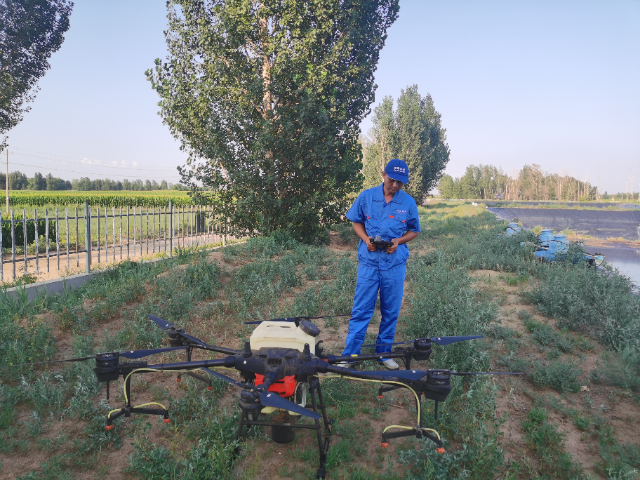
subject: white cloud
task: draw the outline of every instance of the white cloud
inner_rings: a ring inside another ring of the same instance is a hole
[[[100,160],[92,160],[86,157],[82,159],[82,163],[88,165],[97,165],[102,163],[102,161]]]

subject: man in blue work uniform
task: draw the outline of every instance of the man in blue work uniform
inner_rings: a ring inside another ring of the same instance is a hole
[[[414,239],[420,231],[420,227],[417,207],[413,198],[402,190],[403,185],[408,183],[409,173],[407,164],[403,160],[394,159],[389,162],[382,173],[383,181],[382,185],[363,191],[345,216],[353,223],[354,230],[359,237],[358,258],[359,262],[357,283],[345,349],[343,355],[359,355],[365,336],[368,325],[372,317],[379,291],[380,295],[380,308],[382,317],[376,344],[388,344],[393,343],[398,316],[401,306],[406,268],[409,251],[406,243]],[[379,235],[383,240],[393,242],[393,246],[385,249],[378,249],[369,241]],[[391,370],[399,369],[398,364],[392,359],[381,359],[384,366]],[[391,352],[391,345],[377,346],[376,353]]]

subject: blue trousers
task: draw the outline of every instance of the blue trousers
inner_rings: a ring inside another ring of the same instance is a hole
[[[360,355],[360,350],[365,338],[368,325],[372,317],[379,291],[380,295],[381,322],[376,344],[393,343],[397,321],[402,302],[404,282],[406,271],[406,265],[402,265],[389,270],[381,270],[359,265],[356,289],[354,297],[354,301],[345,348],[341,355]],[[376,346],[376,353],[390,352],[392,346]]]

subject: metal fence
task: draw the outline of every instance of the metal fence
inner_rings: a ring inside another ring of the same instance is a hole
[[[17,276],[28,275],[40,276],[63,269],[90,272],[93,265],[109,263],[161,253],[173,256],[174,248],[181,248],[220,243],[224,246],[230,237],[227,221],[217,215],[212,206],[170,207],[129,207],[123,208],[91,207],[85,202],[83,210],[65,208],[63,213],[58,208],[41,211],[12,210],[0,218],[0,281],[16,280]]]

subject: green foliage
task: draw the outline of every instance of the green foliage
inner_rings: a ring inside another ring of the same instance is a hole
[[[588,333],[601,341],[604,345],[621,350],[628,347],[640,352],[640,297],[631,293],[632,285],[628,278],[618,275],[611,275],[589,268],[580,263],[575,265],[567,264],[561,268],[541,269],[537,274],[540,279],[530,294],[531,299],[539,310],[548,316],[556,318],[560,326]]]
[[[346,210],[348,193],[358,190],[361,184],[360,168],[359,125],[374,98],[373,73],[386,38],[386,31],[398,16],[398,0],[314,1],[295,0],[255,2],[174,0],[168,3],[169,26],[166,33],[169,56],[167,61],[156,60],[155,69],[146,73],[160,97],[161,117],[189,154],[188,167],[181,169],[184,183],[191,186],[196,197],[219,205],[236,228],[251,234],[267,234],[280,229],[293,230],[298,238],[309,243]],[[202,185],[216,193],[215,199],[197,186]]]
[[[522,423],[522,427],[525,432],[525,437],[529,444],[542,459],[540,467],[543,473],[550,475],[555,478],[574,478],[582,474],[581,467],[573,462],[570,455],[564,451],[564,434],[556,429],[555,425],[549,423],[548,414],[546,410],[542,407],[534,406],[528,413],[525,419]]]
[[[50,205],[71,206],[82,205],[87,200],[92,207],[151,207],[168,207],[170,201],[177,207],[193,205],[192,199],[184,194],[180,193],[166,192],[140,193],[129,192],[115,193],[90,192],[76,193],[52,193],[42,194],[38,192],[10,192],[10,206],[21,206],[40,207]]]
[[[637,349],[626,347],[619,352],[606,352],[598,363],[598,367],[591,372],[592,379],[598,383],[636,390],[640,388],[640,355]]]
[[[596,187],[568,175],[546,174],[542,172],[539,165],[524,165],[515,178],[510,177],[500,168],[490,165],[481,165],[469,165],[463,176],[455,179],[448,175],[443,176],[438,186],[441,196],[445,198],[490,199],[501,193],[503,200],[560,200],[587,201],[596,199]]]
[[[574,363],[566,360],[549,361],[547,365],[537,361],[533,365],[534,369],[531,375],[534,384],[538,387],[550,386],[560,392],[570,391],[575,392],[579,391],[580,387],[578,380],[582,372]]]
[[[413,287],[404,300],[410,304],[410,311],[405,334],[410,338],[429,337],[435,335],[466,335],[483,334],[488,324],[496,317],[495,305],[476,301],[476,291],[472,286],[466,268],[456,265],[448,255],[437,251],[421,256],[416,256],[408,266],[407,277]],[[437,355],[439,366],[445,368],[454,367],[464,371],[470,368],[479,368],[473,355],[475,342],[460,342],[439,350]]]
[[[412,85],[401,91],[397,104],[397,110],[393,112],[393,98],[388,96],[374,109],[373,126],[369,133],[370,138],[364,140],[364,163],[365,187],[369,188],[381,184],[381,173],[387,162],[393,158],[400,158],[408,164],[410,172],[410,181],[403,189],[418,201],[430,192],[438,181],[449,160],[449,148],[446,143],[446,131],[441,125],[441,114],[435,110],[433,101],[429,93],[423,98],[418,92],[418,85]]]
[[[16,246],[24,246],[24,225],[22,213],[14,214],[14,242]],[[6,248],[10,249],[12,246],[11,223],[2,223],[2,248]],[[34,243],[36,230],[35,223],[33,219],[33,215],[27,214],[26,231],[27,229],[27,244],[30,245]],[[38,219],[37,225],[38,237],[44,237],[46,233],[45,219]],[[56,237],[56,224],[53,222],[49,222],[49,240],[55,241]],[[11,219],[10,213],[2,212],[0,218],[5,221]]]
[[[189,265],[185,271],[184,276],[184,285],[189,289],[196,294],[196,298],[201,299],[206,299],[211,298],[220,286],[219,280],[220,276],[220,269],[216,264],[208,263],[206,259],[206,253],[197,262]]]
[[[38,90],[37,83],[50,67],[48,60],[51,55],[60,48],[64,40],[64,35],[69,27],[69,18],[73,4],[65,0],[29,0],[23,1],[7,0],[0,4],[0,25],[2,25],[2,47],[0,54],[0,135],[4,135],[21,121],[24,113],[29,109],[23,106],[34,99]],[[3,142],[0,151],[5,146]]]
[[[504,463],[503,452],[498,443],[498,422],[495,418],[495,390],[490,383],[476,378],[470,382],[468,391],[461,395],[459,391],[452,393],[446,403],[446,410],[441,418],[442,426],[436,425],[445,436],[446,455],[436,453],[433,443],[425,439],[420,449],[410,449],[399,453],[399,460],[409,468],[408,478],[426,480],[438,479],[467,478],[478,479],[493,478]],[[460,446],[455,447],[447,443],[455,440]],[[427,426],[431,426],[431,420],[427,420]]]

